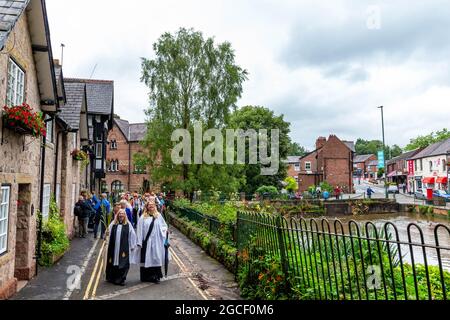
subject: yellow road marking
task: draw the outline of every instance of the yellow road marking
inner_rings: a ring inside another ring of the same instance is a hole
[[[97,260],[89,282],[84,295],[83,300],[87,300],[89,297],[89,293],[95,277],[96,273],[100,260],[102,257],[102,253],[106,242],[103,242],[102,246],[101,246]]]
[[[104,261],[102,258],[101,263],[95,284],[91,297],[92,298],[90,299],[95,298],[97,290],[98,285],[100,280],[101,274],[103,273],[103,269]]]
[[[174,260],[183,272],[187,272],[188,271],[186,267],[182,261],[174,251],[172,248],[169,248],[174,258]],[[209,300],[202,290],[200,290],[190,277],[187,277],[188,280],[192,285],[198,292],[202,297],[205,300]]]

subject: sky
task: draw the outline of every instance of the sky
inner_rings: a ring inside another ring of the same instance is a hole
[[[216,43],[229,41],[236,53],[236,63],[249,72],[249,78],[245,83],[242,97],[237,106],[255,105],[268,107],[291,124],[291,139],[312,150],[317,137],[333,134],[344,140],[369,139],[382,139],[380,105],[384,106],[386,143],[404,146],[414,137],[450,127],[450,3],[446,0],[349,1],[256,0],[126,0],[46,0],[54,57],[61,58],[60,44],[64,43],[63,73],[65,77],[115,80],[115,113],[132,122],[146,121],[144,110],[148,108],[148,90],[141,81],[141,57],[154,58],[153,45],[164,32],[174,33],[181,27],[192,28],[203,33],[205,37],[214,37]]]

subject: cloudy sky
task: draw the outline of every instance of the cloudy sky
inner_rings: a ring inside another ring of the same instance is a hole
[[[90,78],[109,79],[115,80],[115,110],[120,116],[133,122],[145,122],[144,109],[148,107],[146,87],[140,81],[140,57],[153,58],[152,45],[163,32],[175,32],[179,27],[193,28],[203,32],[206,37],[215,37],[217,42],[230,41],[235,50],[237,63],[249,71],[249,78],[244,87],[244,94],[238,105],[260,105],[268,107],[291,122],[291,139],[311,149],[317,136],[333,133],[344,139],[381,139],[381,118],[378,106],[385,105],[386,143],[405,146],[411,137],[450,127],[450,4],[448,0],[406,1],[361,1],[331,1],[269,0],[158,0],[47,0],[54,56],[60,58],[60,43],[64,43],[64,76]]]

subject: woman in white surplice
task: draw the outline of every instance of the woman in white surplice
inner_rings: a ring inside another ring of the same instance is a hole
[[[148,201],[145,205],[144,212],[140,218],[137,225],[137,242],[138,250],[136,250],[136,263],[141,263],[140,276],[142,282],[149,282],[158,283],[163,276],[162,271],[162,267],[165,261],[165,243],[168,227],[162,215],[158,212],[154,201]]]
[[[132,226],[129,222],[126,214],[124,210],[120,210],[115,216],[114,220],[109,227],[109,241],[107,254],[106,273],[106,279],[107,281],[117,285],[125,285],[125,281],[130,267],[130,263],[134,263],[133,259],[135,254],[134,252],[136,248],[136,235]]]

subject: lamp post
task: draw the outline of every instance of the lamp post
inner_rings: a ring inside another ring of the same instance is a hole
[[[379,109],[381,109],[382,128],[383,144],[383,155],[384,155],[383,159],[384,163],[383,162],[384,168],[384,180],[385,196],[387,200],[389,198],[388,193],[387,181],[386,162],[386,155],[384,154],[386,149],[385,144],[385,138],[384,119],[384,106],[380,106]]]

